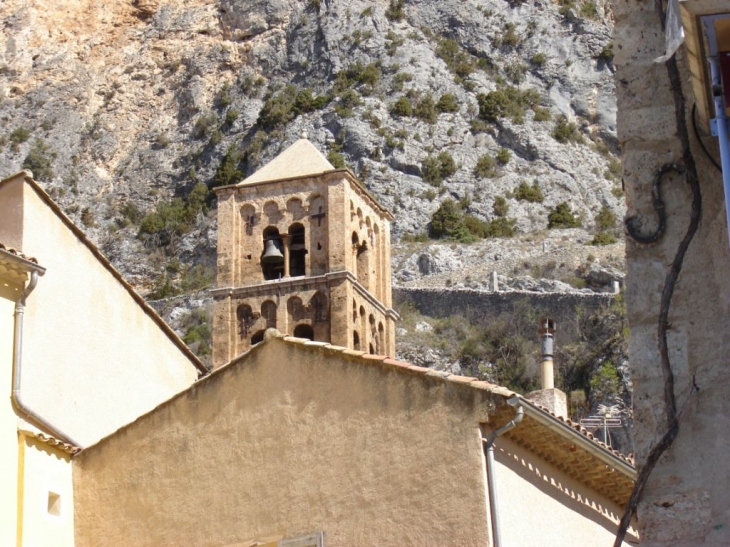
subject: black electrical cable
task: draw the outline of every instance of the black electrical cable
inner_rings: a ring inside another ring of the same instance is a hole
[[[692,110],[692,123],[696,139],[700,145],[705,154],[710,160],[717,169],[722,173],[722,167],[718,163],[711,155],[705,146],[701,138],[697,127],[696,118],[696,114],[697,106],[695,101]]]

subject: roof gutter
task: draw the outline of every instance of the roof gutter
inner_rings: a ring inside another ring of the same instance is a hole
[[[494,443],[499,436],[515,428],[522,420],[524,416],[524,408],[519,397],[512,397],[506,401],[512,406],[517,406],[516,414],[514,418],[506,424],[495,430],[486,438],[482,439],[486,459],[488,486],[488,490],[492,528],[493,547],[501,547],[501,534],[499,522],[499,515],[497,499],[496,483],[494,469]]]
[[[636,480],[637,476],[637,472],[635,468],[628,463],[597,444],[593,441],[569,426],[559,419],[546,413],[546,412],[533,405],[529,400],[519,397],[519,402],[524,408],[525,412],[531,419],[569,439],[582,449],[591,454],[601,461],[632,479]]]
[[[22,290],[15,307],[15,323],[13,375],[12,401],[18,411],[27,419],[57,439],[71,445],[82,446],[49,421],[41,416],[26,404],[22,397],[21,388],[22,355],[23,335],[23,323],[26,299],[38,284],[39,272],[36,268],[30,272],[30,283]]]

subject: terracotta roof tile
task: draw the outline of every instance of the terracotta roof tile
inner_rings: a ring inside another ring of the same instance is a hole
[[[449,381],[457,383],[461,383],[468,384],[478,380],[477,379],[476,377],[469,377],[454,375],[452,375],[448,377]]]
[[[364,353],[361,357],[365,359],[379,361],[385,361],[387,358],[387,356]]]
[[[342,346],[341,346],[329,344],[328,343],[325,347],[325,348],[334,352],[342,352],[348,349]]]
[[[316,346],[325,347],[331,345],[327,342],[315,341],[310,340],[306,340],[304,345],[312,346]]]
[[[569,427],[580,433],[607,451],[611,453],[620,459],[633,466],[636,464],[632,455],[626,455],[610,447],[596,437],[589,431],[578,423],[566,418],[555,414],[547,408],[528,399],[531,404],[556,419],[564,423]]]
[[[0,242],[0,249],[5,251],[18,257],[31,262],[38,264],[38,260],[36,258],[27,256],[19,250],[15,249],[16,248],[9,247],[4,244]]]
[[[411,369],[411,366],[407,363],[388,358],[383,361],[384,364],[407,369]]]
[[[412,365],[412,364],[408,367],[412,370],[416,372],[419,372],[425,374],[431,370],[433,370],[426,367],[422,367],[417,365]]]
[[[491,383],[485,381],[477,380],[470,384],[471,386],[479,389],[483,389],[488,391],[498,387],[501,387]]]
[[[40,433],[32,432],[28,432],[31,436],[35,438],[41,442],[62,451],[72,455],[77,453],[81,451],[81,448],[64,442],[57,439],[51,436]]]
[[[452,375],[451,374],[444,371],[441,371],[432,369],[427,372],[424,373],[425,376],[434,377],[442,379],[445,379]]]

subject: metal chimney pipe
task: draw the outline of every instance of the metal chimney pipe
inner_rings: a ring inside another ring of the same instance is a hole
[[[540,337],[541,347],[541,390],[554,389],[553,345],[555,326],[555,320],[548,318],[540,318],[538,332]]]

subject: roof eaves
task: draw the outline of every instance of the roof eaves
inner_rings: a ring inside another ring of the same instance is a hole
[[[33,438],[44,444],[71,455],[74,455],[81,451],[81,448],[62,441],[54,437],[40,432],[23,429],[21,431],[25,436]]]
[[[37,260],[31,257],[27,257],[21,252],[13,248],[7,247],[0,242],[0,276],[13,283],[24,284],[27,279],[28,274],[34,272],[41,276],[45,274],[46,269],[38,264]]]
[[[593,454],[604,463],[615,468],[633,480],[637,479],[637,472],[630,458],[606,446],[578,424],[570,420],[559,417],[540,406],[535,404],[522,396],[518,396],[521,404],[525,409],[526,414],[542,425],[579,445],[584,449]]]

